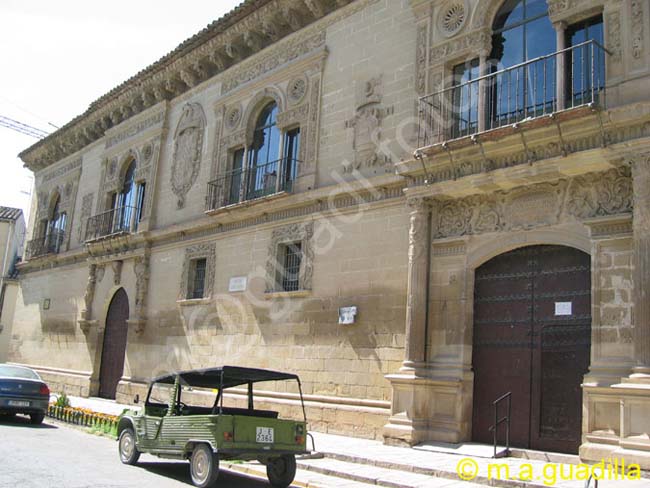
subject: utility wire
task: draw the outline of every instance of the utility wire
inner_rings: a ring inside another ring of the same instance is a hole
[[[40,129],[33,127],[29,125],[4,116],[0,115],[0,126],[8,128],[20,133],[37,138],[37,139],[41,139],[49,135],[49,133]]]

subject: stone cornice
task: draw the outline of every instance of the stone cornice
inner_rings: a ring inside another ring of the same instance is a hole
[[[20,157],[30,170],[38,171],[81,149],[104,136],[107,130],[158,103],[178,96],[204,81],[236,65],[267,47],[315,22],[340,8],[352,3],[358,5],[349,7],[354,10],[360,5],[365,5],[369,1],[338,0],[331,2],[324,0],[245,0],[242,4],[195,35],[181,44],[176,49],[92,103],[86,111],[52,134],[20,153]]]

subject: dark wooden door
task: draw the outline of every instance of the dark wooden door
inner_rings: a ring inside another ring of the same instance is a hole
[[[506,392],[512,392],[511,441],[514,446],[534,449],[576,453],[580,443],[582,400],[581,381],[589,366],[591,328],[590,301],[591,293],[590,270],[590,256],[575,249],[558,246],[530,246],[498,256],[476,270],[475,280],[473,353],[474,385],[473,410],[473,439],[478,442],[492,443],[490,427],[494,422],[493,401]]]
[[[127,293],[121,288],[115,294],[110,304],[107,315],[104,336],[100,370],[100,383],[99,396],[105,398],[114,399],[118,383],[123,374],[128,331],[127,322],[129,315],[129,307]]]

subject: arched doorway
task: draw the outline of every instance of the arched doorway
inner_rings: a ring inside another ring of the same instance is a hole
[[[104,398],[115,399],[116,391],[118,383],[123,374],[128,331],[127,322],[129,315],[129,307],[127,294],[122,287],[115,294],[110,303],[106,319],[106,325],[104,335],[100,371],[100,381],[99,396]]]
[[[591,338],[591,281],[590,256],[582,251],[562,246],[541,245],[521,248],[495,257],[478,268],[475,274],[473,348],[474,391],[473,396],[473,441],[492,443],[490,427],[494,422],[493,401],[505,393],[512,392],[511,442],[513,446],[558,452],[577,453],[581,438],[582,406],[581,382],[589,366]]]

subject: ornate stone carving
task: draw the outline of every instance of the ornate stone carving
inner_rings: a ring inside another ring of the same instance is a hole
[[[59,178],[78,169],[80,169],[82,165],[82,158],[77,158],[53,170],[49,171],[45,173],[41,176],[41,185],[55,179]]]
[[[241,104],[235,104],[226,111],[225,118],[225,123],[228,130],[233,130],[239,127],[240,122],[242,117],[242,111]]]
[[[185,196],[195,182],[198,176],[202,157],[203,139],[206,122],[202,107],[197,103],[190,103],[185,105],[174,136],[174,151],[171,174],[171,189],[177,197],[177,208],[183,208],[185,204]]]
[[[111,262],[111,266],[113,273],[113,284],[118,287],[121,283],[121,276],[122,272],[123,262],[122,260],[119,260]]]
[[[348,172],[363,167],[370,167],[380,164],[388,164],[391,160],[385,155],[380,153],[379,148],[381,136],[381,126],[383,119],[393,113],[393,107],[381,107],[382,95],[382,77],[378,76],[357,87],[357,105],[354,119],[346,121],[345,127],[354,129],[353,148],[355,152],[355,158],[353,163],[344,166],[344,171]]]
[[[97,282],[101,283],[104,277],[105,273],[105,265],[101,264],[102,265],[97,265],[96,272],[96,276]]]
[[[572,0],[547,0],[549,16],[553,17],[562,12],[567,10],[571,8]]]
[[[307,93],[308,87],[308,81],[304,75],[295,78],[290,81],[287,87],[287,97],[291,105],[296,105],[302,102],[305,97]]]
[[[305,173],[308,168],[313,168],[316,162],[318,147],[318,137],[320,110],[321,82],[321,76],[320,74],[313,77],[311,81],[311,97],[310,102],[309,125],[307,131],[307,143],[300,148],[303,164],[299,170],[300,175]]]
[[[144,119],[136,123],[129,126],[115,135],[111,136],[106,139],[105,148],[108,149],[124,141],[133,137],[149,128],[163,123],[164,119],[165,111],[159,111]]]
[[[435,238],[460,236],[484,233],[530,229],[535,227],[553,225],[563,221],[575,219],[581,220],[604,216],[630,213],[632,209],[632,186],[629,167],[624,166],[602,173],[594,173],[555,183],[543,183],[524,188],[498,192],[487,195],[476,195],[459,199],[440,202],[434,233]]]
[[[439,12],[437,24],[440,32],[446,37],[450,37],[458,33],[464,27],[468,14],[467,2],[463,0],[452,0],[443,5]]]
[[[591,174],[575,178],[570,182],[568,200],[566,206],[566,211],[578,219],[584,219],[632,212],[632,182],[630,174],[630,168],[625,165],[602,174]]]
[[[645,13],[643,8],[644,2],[646,6],[648,4],[647,0],[631,0],[630,6],[631,10],[631,16],[632,48],[632,54],[635,59],[639,59],[642,57],[644,46],[644,31]]]
[[[266,272],[267,276],[267,283],[266,292],[269,293],[277,291],[281,291],[279,280],[279,272],[283,267],[283,263],[281,263],[279,257],[280,245],[301,242],[301,246],[302,256],[299,279],[300,290],[312,290],[313,266],[314,251],[312,239],[314,232],[313,221],[305,224],[294,224],[279,228],[274,229],[270,239]]]
[[[82,242],[84,239],[87,222],[92,214],[92,207],[93,203],[94,195],[93,193],[88,193],[82,197],[82,201],[80,219],[78,226],[77,238],[79,242]]]
[[[416,92],[421,96],[425,95],[426,91],[427,52],[428,38],[427,39],[428,28],[427,23],[423,23],[417,26],[416,41],[416,72],[415,76],[416,80]]]
[[[206,266],[204,288],[204,297],[208,298],[212,296],[214,288],[214,282],[216,267],[216,244],[212,243],[202,243],[186,248],[181,275],[181,279],[179,289],[179,299],[184,300],[188,298],[189,283],[190,277],[191,263],[193,260],[206,258]]]
[[[148,287],[150,272],[150,258],[148,249],[143,256],[136,256],[133,262],[133,270],[136,277],[136,284],[135,307],[134,319],[132,322],[136,325],[135,329],[137,334],[142,334],[146,324],[146,304],[148,293]]]
[[[492,37],[491,29],[482,29],[484,30],[475,31],[456,37],[450,40],[432,47],[429,58],[433,60],[438,60],[442,61],[448,58],[461,56],[465,53],[471,54],[482,53],[489,53],[491,49]]]

